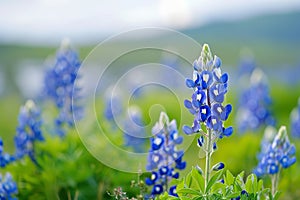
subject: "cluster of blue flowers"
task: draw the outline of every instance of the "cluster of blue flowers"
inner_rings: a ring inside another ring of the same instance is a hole
[[[232,110],[232,106],[229,104],[223,107],[224,98],[227,91],[228,74],[221,71],[221,60],[216,56],[213,57],[210,50],[208,45],[206,43],[203,47],[201,54],[198,60],[195,61],[193,65],[194,68],[193,79],[187,79],[186,82],[187,87],[192,88],[194,91],[192,95],[191,100],[185,100],[184,103],[185,107],[194,115],[194,121],[192,127],[187,126],[183,126],[183,131],[189,135],[194,133],[201,132],[203,136],[199,138],[198,143],[201,147],[205,141],[204,136],[208,136],[208,134],[201,130],[201,124],[205,124],[207,131],[210,131],[214,137],[211,141],[214,141],[219,138],[223,138],[225,136],[229,136],[234,132],[232,127],[225,128],[224,123],[227,119]],[[216,147],[216,143],[212,146]]]
[[[17,159],[23,158],[26,154],[30,157],[32,161],[36,163],[35,157],[34,144],[37,141],[44,141],[44,138],[42,134],[41,127],[42,123],[40,110],[36,107],[35,103],[31,100],[28,100],[25,105],[26,106],[21,107],[18,118],[18,122],[19,122],[17,129],[16,135],[14,140],[15,142],[15,146],[16,150],[15,157]]]
[[[0,174],[0,200],[15,200],[18,199],[14,197],[18,192],[17,184],[14,182],[10,173],[6,173],[4,178],[3,176],[2,178],[2,174]]]
[[[133,148],[134,152],[144,152],[144,149],[146,141],[146,135],[144,125],[144,123],[142,119],[142,114],[140,110],[137,106],[132,106],[130,107],[129,108],[129,118],[125,120],[124,125],[124,142],[125,146],[129,146],[129,147]]]
[[[295,108],[293,110],[291,114],[291,133],[293,137],[300,138],[300,97],[298,100],[298,106]]]
[[[65,131],[64,126],[68,125],[72,127],[74,124],[73,115],[76,119],[80,119],[82,116],[82,107],[78,105],[76,101],[72,103],[72,99],[76,100],[80,99],[79,93],[80,89],[75,86],[75,81],[77,77],[78,79],[77,73],[81,65],[78,54],[70,48],[69,44],[62,44],[62,45],[56,56],[56,60],[54,66],[46,72],[46,75],[44,80],[45,88],[45,96],[53,100],[55,104],[59,111],[58,116],[55,121],[56,127],[56,133],[61,136],[65,136]]]
[[[177,129],[177,125],[175,119],[169,122],[169,118],[163,111],[160,115],[159,121],[156,123],[152,130],[153,137],[151,139],[151,148],[149,152],[147,170],[152,172],[150,178],[146,178],[146,184],[153,186],[151,194],[152,197],[160,194],[166,191],[173,196],[177,196],[176,191],[176,186],[169,186],[171,179],[175,178],[175,179],[179,178],[179,172],[176,172],[176,169],[181,170],[185,169],[186,165],[186,162],[182,160],[184,153],[183,151],[177,150],[176,145],[181,144],[183,140],[182,135],[180,137]]]
[[[19,123],[16,130],[16,134],[14,139],[15,145],[15,153],[12,155],[4,152],[3,143],[2,139],[0,137],[0,167],[3,168],[9,164],[16,161],[21,159],[25,156],[29,156],[30,159],[36,164],[38,164],[35,157],[35,151],[34,146],[36,141],[44,141],[44,138],[42,134],[41,127],[42,123],[40,110],[36,106],[32,100],[28,100],[25,105],[21,107],[18,118]],[[11,200],[16,199],[14,195],[18,193],[17,184],[12,180],[12,176],[8,173],[6,173],[4,180],[0,174],[0,199],[7,199]]]
[[[260,127],[264,125],[268,125],[273,126],[275,125],[275,120],[269,108],[272,102],[269,92],[268,84],[266,78],[264,74],[260,69],[256,68],[252,73],[250,80],[250,86],[246,89],[243,90],[241,95],[239,99],[239,103],[238,107],[237,118],[238,129],[240,133],[250,130],[255,131]]]
[[[266,131],[266,134],[270,134],[266,136],[265,137],[264,143],[265,147],[262,150],[262,151],[259,155],[260,160],[258,166],[254,169],[254,173],[259,177],[261,177],[265,175],[272,175],[277,174],[279,173],[281,168],[287,168],[294,164],[296,161],[295,152],[296,154],[296,149],[294,145],[290,143],[285,126],[282,126],[274,138],[274,134],[268,132],[270,131]],[[272,141],[270,142],[268,144],[268,141]]]

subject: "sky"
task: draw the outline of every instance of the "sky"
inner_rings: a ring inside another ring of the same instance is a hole
[[[67,37],[75,41],[79,41],[83,43],[91,41],[98,38],[103,38],[125,31],[132,29],[144,27],[166,27],[180,30],[185,28],[199,26],[215,21],[222,20],[236,20],[253,16],[271,13],[290,12],[296,10],[300,10],[300,0],[253,0],[249,1],[239,0],[188,0],[154,0],[148,1],[136,0],[120,1],[112,0],[108,1],[100,0],[87,0],[83,1],[75,0],[0,0],[0,43],[56,43]]]

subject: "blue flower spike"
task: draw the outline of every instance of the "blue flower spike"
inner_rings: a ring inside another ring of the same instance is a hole
[[[261,152],[258,156],[259,161],[258,165],[254,170],[255,174],[260,177],[267,175],[272,175],[279,174],[280,169],[284,169],[288,168],[296,162],[295,152],[296,153],[295,145],[290,143],[287,133],[286,126],[281,126],[277,134],[274,134],[274,130],[269,128],[265,132],[265,136],[262,144],[262,148]]]
[[[154,198],[157,195],[161,194],[166,191],[173,196],[177,196],[176,191],[176,186],[170,186],[170,182],[173,178],[178,179],[180,174],[176,170],[183,170],[186,166],[186,162],[182,160],[184,152],[177,149],[177,145],[182,144],[183,140],[182,136],[179,135],[176,122],[175,120],[170,121],[166,113],[162,112],[160,115],[159,121],[156,123],[152,129],[153,136],[150,140],[151,144],[151,148],[149,152],[147,170],[151,171],[151,177],[145,179],[147,185],[153,186],[150,196]]]
[[[44,138],[41,129],[42,124],[41,113],[40,111],[32,100],[28,100],[25,105],[21,107],[18,118],[19,126],[18,124],[16,134],[14,139],[16,150],[16,151],[15,155],[16,159],[20,159],[27,155],[30,157],[33,162],[37,164],[36,162],[35,155],[34,143],[37,141],[44,141]]]
[[[211,156],[217,149],[217,141],[222,138],[231,136],[234,128],[225,126],[226,123],[232,110],[232,105],[224,103],[226,94],[228,89],[229,74],[222,72],[222,63],[220,58],[216,56],[213,56],[208,45],[204,44],[199,58],[193,63],[193,79],[186,79],[187,86],[193,90],[191,98],[184,101],[184,105],[194,117],[193,122],[191,126],[185,125],[182,127],[184,134],[191,135],[195,134],[200,135],[197,140],[197,144],[205,153],[206,158],[205,162],[205,172],[200,171],[205,180],[205,188],[208,185],[212,171],[217,171],[221,170],[226,166],[221,162],[215,165],[211,169]]]
[[[80,88],[75,86],[75,82],[77,78],[80,78],[77,73],[81,65],[81,62],[77,53],[71,48],[68,40],[64,40],[62,43],[61,48],[58,50],[55,61],[53,65],[46,73],[44,80],[44,84],[45,98],[51,99],[55,104],[59,112],[58,116],[55,120],[55,133],[60,136],[64,136],[66,132],[66,126],[73,127],[74,125],[74,118],[77,120],[81,119],[83,114],[83,110],[82,106],[78,105],[78,101],[81,97],[80,96]]]
[[[193,79],[187,79],[187,82],[189,82],[188,87],[193,89],[194,91],[191,97],[191,100],[185,100],[184,103],[185,107],[194,115],[194,122],[191,128],[187,125],[183,126],[183,131],[188,135],[201,132],[201,128],[200,124],[204,124],[207,130],[210,129],[213,134],[213,140],[227,136],[231,135],[233,129],[225,131],[224,123],[228,118],[232,110],[232,106],[228,104],[224,106],[223,104],[225,95],[227,92],[228,73],[222,73],[221,66],[221,61],[219,57],[215,56],[213,57],[207,44],[205,44],[200,55],[199,59],[194,62],[194,66]]]
[[[250,84],[248,84],[241,94],[239,98],[239,102],[238,106],[237,117],[236,116],[239,133],[243,133],[247,131],[255,131],[259,128],[263,126],[275,126],[276,123],[274,118],[270,109],[271,103],[272,105],[272,100],[270,96],[269,88],[267,78],[261,69],[257,68],[253,70],[253,71],[250,77]]]

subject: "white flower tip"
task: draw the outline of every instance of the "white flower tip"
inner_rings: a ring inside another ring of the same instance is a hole
[[[61,48],[62,50],[66,50],[66,49],[70,48],[71,44],[71,42],[69,38],[64,38],[61,43]]]
[[[264,73],[261,69],[257,68],[252,72],[252,74],[250,80],[252,84],[254,84],[265,81],[266,79],[266,77]]]
[[[25,108],[28,110],[31,110],[35,108],[35,104],[33,100],[27,100],[25,104]]]

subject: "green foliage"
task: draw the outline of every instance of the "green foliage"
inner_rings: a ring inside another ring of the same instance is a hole
[[[202,175],[194,168],[192,168],[191,172],[187,174],[177,186],[177,192],[179,196],[179,199],[226,199],[230,199],[239,197],[242,199],[265,199],[269,198],[270,190],[269,188],[263,189],[263,181],[257,179],[256,175],[251,174],[244,180],[244,172],[242,172],[235,177],[232,174],[228,169],[225,174],[223,169],[215,173],[210,179],[206,189],[204,191],[204,179]],[[278,198],[278,195],[272,199]],[[223,184],[221,180],[225,181]]]
[[[137,192],[137,190],[130,189],[130,182],[131,178],[130,174],[122,173],[116,170],[107,167],[93,157],[86,149],[81,142],[79,137],[75,131],[70,131],[63,139],[56,136],[51,136],[46,134],[46,142],[36,143],[36,155],[38,166],[37,166],[27,157],[19,162],[8,166],[5,170],[10,171],[17,182],[19,189],[19,198],[22,199],[83,199],[109,199],[109,195],[105,192],[118,185],[129,185],[124,189],[130,190],[129,194],[134,196]]]

